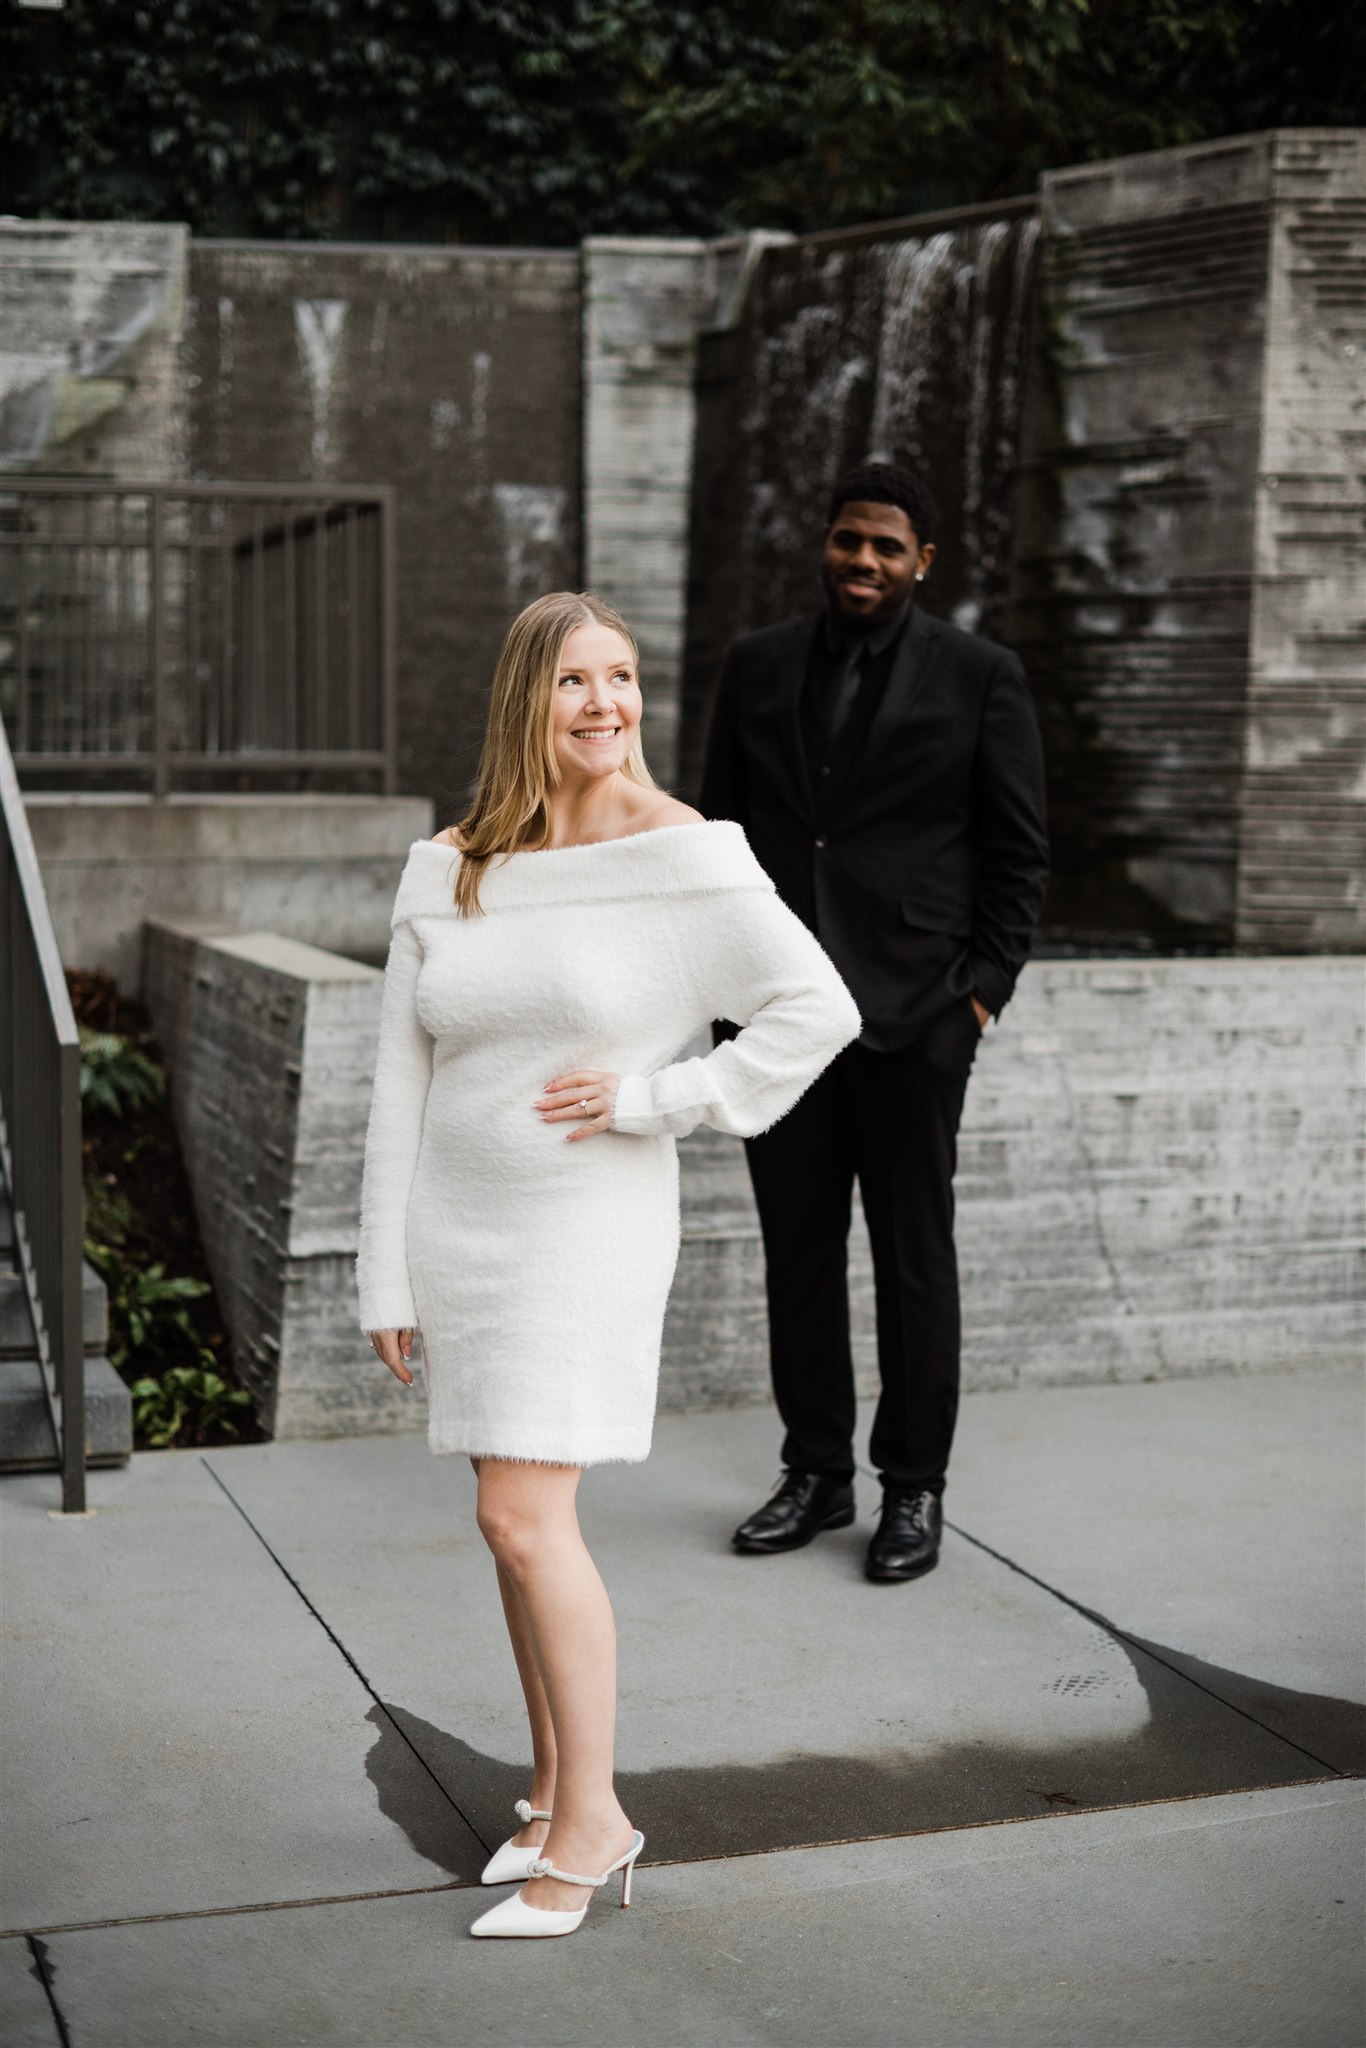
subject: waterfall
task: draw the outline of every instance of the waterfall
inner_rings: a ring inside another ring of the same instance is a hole
[[[927,342],[953,273],[956,236],[948,232],[887,246],[883,252],[884,300],[873,414],[870,429],[870,454],[881,460],[903,459],[913,463],[921,456],[918,413],[931,359]]]
[[[929,476],[955,556],[935,574],[951,586],[953,622],[977,631],[999,603],[1009,543],[1010,491],[1019,418],[1020,362],[1037,223],[1032,218],[1019,223],[996,221],[892,244],[881,250],[883,298],[873,407],[869,433],[870,452],[880,459],[901,461]]]

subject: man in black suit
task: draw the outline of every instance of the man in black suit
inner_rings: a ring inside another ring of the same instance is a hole
[[[822,559],[823,613],[742,637],[729,650],[714,711],[700,801],[705,816],[739,821],[782,897],[819,938],[859,1004],[865,1029],[784,1119],[746,1147],[765,1245],[773,1382],[785,1430],[784,1475],[774,1496],[735,1532],[736,1549],[759,1554],[796,1548],[854,1519],[854,1394],[846,1273],[852,1186],[858,1180],[874,1258],[881,1393],[870,1444],[885,1496],[865,1569],[877,1581],[912,1579],[938,1561],[945,1477],[958,1403],[960,1323],[952,1190],[959,1120],[979,1034],[1007,1002],[1027,955],[1047,876],[1042,757],[1036,721],[1020,662],[1006,649],[930,618],[912,602],[935,557],[935,506],[924,484],[903,468],[872,462],[844,476],[831,501]]]

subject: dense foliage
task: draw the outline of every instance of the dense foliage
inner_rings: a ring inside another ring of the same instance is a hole
[[[805,229],[1028,190],[1042,168],[1274,125],[1338,125],[1361,119],[1364,9],[1265,0],[704,0],[672,8],[644,0],[278,0],[246,9],[235,0],[71,0],[60,12],[0,0],[0,98],[8,149],[6,208],[31,215],[188,220],[200,234],[569,243],[591,232],[707,232],[763,224]]]
[[[130,1388],[137,1448],[215,1444],[258,1435],[249,1395],[235,1381],[231,1349],[207,1267],[155,1043],[145,1011],[121,994],[107,972],[70,970],[67,979],[80,1029],[86,1256],[105,1282],[108,1308],[107,1357]]]

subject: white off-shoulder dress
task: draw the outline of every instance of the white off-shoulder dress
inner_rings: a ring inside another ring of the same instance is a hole
[[[817,941],[782,903],[735,823],[679,825],[603,843],[511,855],[489,865],[480,884],[484,915],[460,916],[452,898],[459,853],[431,840],[414,844],[396,897],[365,1161],[357,1277],[362,1329],[420,1327],[433,1451],[577,1465],[644,1459],[650,1447],[664,1310],[680,1241],[675,1139],[700,1124],[747,1136],[774,1124],[860,1028],[856,1006]],[[610,1131],[569,1145],[567,1123],[544,1123],[532,1106],[552,1078],[582,1068],[622,1074]],[[707,1056],[677,1060],[678,1050],[716,1017],[744,1027]]]

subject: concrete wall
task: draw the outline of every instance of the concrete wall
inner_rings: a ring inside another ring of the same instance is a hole
[[[0,288],[4,299],[5,345],[0,374],[0,471],[87,474],[117,478],[175,478],[185,475],[188,458],[188,406],[180,359],[185,304],[188,231],[180,225],[10,221],[0,227]]]
[[[361,959],[384,960],[393,898],[410,843],[432,832],[432,805],[422,797],[307,796],[174,796],[165,802],[108,793],[30,793],[26,808],[63,962],[70,967],[107,967],[130,994],[138,989],[143,965],[142,928],[145,919],[210,919],[260,927]]]
[[[1271,1370],[1359,1361],[1366,1332],[1366,1216],[1363,1212],[1363,971],[1356,960],[1037,961],[979,1051],[961,1135],[957,1195],[966,1385],[974,1388]],[[739,1145],[704,1135],[683,1146],[685,1243],[666,1348],[674,1399],[687,1406],[762,1398],[766,1382],[761,1249]],[[857,1227],[851,1261],[856,1361],[864,1392],[877,1387],[867,1238]]]
[[[415,1415],[357,1330],[353,1265],[357,1242],[362,1145],[372,1083],[382,984],[381,972],[272,933],[153,923],[147,927],[146,996],[169,1069],[173,1105],[206,1252],[241,1372],[264,1426],[279,1437],[361,1433],[408,1427]]]
[[[593,579],[638,622],[646,654],[648,741],[662,780],[694,786],[708,703],[729,637],[813,601],[823,489],[843,463],[874,450],[915,460],[936,480],[947,514],[927,604],[1021,647],[1046,723],[1056,857],[1046,929],[1059,946],[1348,950],[1366,944],[1366,899],[1357,858],[1366,820],[1360,673],[1366,642],[1361,454],[1366,140],[1358,130],[1256,135],[1047,175],[1038,200],[796,242],[595,242],[564,252],[186,242],[181,228],[51,223],[0,226],[8,289],[6,459],[101,473],[397,484],[400,510],[400,774],[447,821],[461,809],[478,753],[487,680],[508,618],[536,590]]]
[[[1235,924],[1238,944],[1298,951],[1327,947],[1361,948],[1366,926],[1366,550],[1366,131],[1268,137],[1271,225],[1259,464],[1254,504],[1253,591]]]
[[[738,281],[761,248],[788,237],[752,235],[713,241],[595,238],[583,244],[584,582],[616,603],[633,627],[641,649],[644,702],[642,729],[647,759],[657,780],[670,788],[677,783],[695,419],[698,332],[722,316]]]
[[[579,259],[577,253],[196,242],[192,248],[185,362],[191,393],[191,463],[195,477],[394,484],[399,504],[399,786],[434,800],[443,824],[458,815],[477,765],[488,682],[508,620],[532,595],[579,583],[580,373]]]
[[[1030,968],[1002,1025],[983,1042],[965,1116],[958,1184],[967,1386],[986,1387],[1280,1370],[1358,1360],[1363,1337],[1362,976],[1358,962],[1269,960],[1039,963]],[[173,1098],[209,1255],[234,1340],[277,1435],[418,1427],[421,1405],[380,1372],[356,1332],[353,1286],[360,1166],[378,1021],[379,976],[270,934],[199,934],[154,925],[148,939],[147,993],[171,1069]],[[740,1144],[703,1132],[681,1145],[683,1245],[665,1333],[660,1405],[677,1411],[762,1401],[768,1386],[761,1247]],[[877,1385],[867,1241],[856,1232],[851,1277],[860,1386]]]
[[[1361,478],[1363,299],[1351,262],[1366,218],[1366,138],[1332,131],[1245,137],[1045,175],[1040,186],[1044,257],[1021,455],[1009,637],[1030,666],[1045,723],[1055,856],[1048,929],[1082,947],[1141,939],[1310,951],[1363,945],[1366,922],[1356,860],[1366,819],[1358,680],[1366,641]]]

